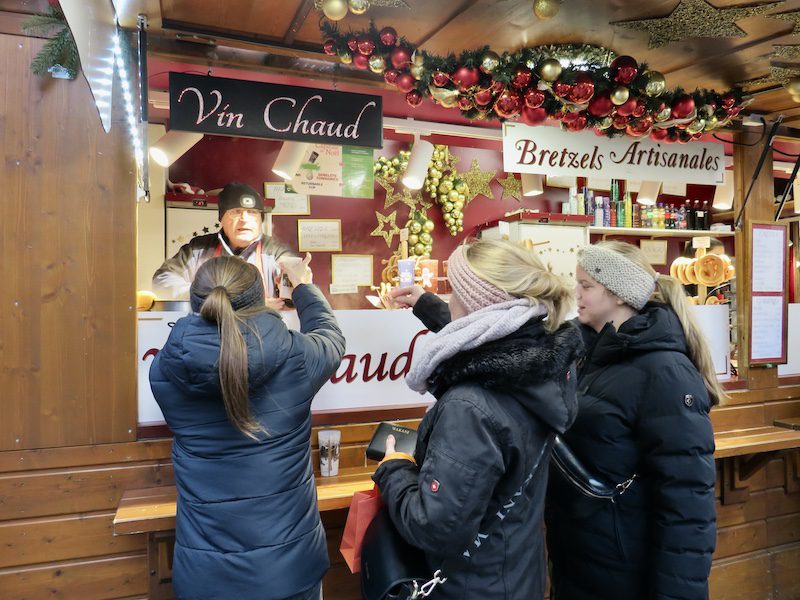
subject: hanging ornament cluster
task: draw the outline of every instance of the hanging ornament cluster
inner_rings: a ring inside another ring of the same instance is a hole
[[[664,76],[629,56],[618,56],[609,62],[610,51],[586,45],[531,47],[500,55],[488,47],[441,57],[418,51],[389,26],[379,30],[374,26],[362,32],[343,34],[333,25],[323,22],[324,51],[360,68],[382,73],[386,82],[404,93],[408,104],[416,108],[426,97],[446,108],[458,108],[467,119],[520,120],[529,125],[541,124],[548,119],[556,119],[568,131],[594,130],[598,135],[642,137],[649,136],[658,141],[685,143],[728,124],[751,100],[738,88],[721,93],[709,90],[696,90],[690,93],[680,89],[668,90]]]
[[[411,211],[409,220],[405,227],[409,230],[408,243],[408,251],[410,256],[415,256],[425,258],[430,258],[433,250],[433,240],[432,233],[435,228],[434,222],[428,218],[424,211]]]
[[[396,157],[388,158],[384,156],[380,156],[373,164],[374,175],[381,177],[393,183],[399,174],[405,172],[411,154],[410,150],[401,150]]]
[[[455,166],[455,160],[446,145],[435,145],[431,161],[423,187],[426,193],[440,206],[446,226],[453,237],[463,230],[463,212],[466,205],[469,188],[464,180],[459,176]]]

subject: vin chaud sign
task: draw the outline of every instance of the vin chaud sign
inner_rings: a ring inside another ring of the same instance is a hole
[[[170,125],[172,129],[222,135],[289,140],[325,144],[381,148],[383,144],[382,109],[382,97],[376,96],[285,85],[171,72],[169,77],[170,99]]]

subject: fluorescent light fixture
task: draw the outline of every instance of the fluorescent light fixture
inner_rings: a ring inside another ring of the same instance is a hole
[[[413,145],[410,158],[404,175],[402,181],[403,185],[408,188],[413,190],[417,190],[422,188],[434,150],[433,144],[425,140],[417,139]]]
[[[725,210],[731,209],[733,205],[734,193],[733,172],[726,170],[724,173],[724,183],[716,186],[712,205],[714,209]]]
[[[543,175],[539,174],[523,173],[522,172],[521,177],[523,196],[535,196],[543,194]]]
[[[160,166],[165,168],[169,166],[204,137],[202,133],[170,130],[153,145],[149,149],[150,157]]]
[[[272,168],[273,173],[287,181],[293,179],[303,161],[309,154],[311,150],[311,143],[284,141]]]
[[[642,181],[637,197],[637,203],[645,205],[652,205],[656,203],[662,184],[661,182],[647,181]]]

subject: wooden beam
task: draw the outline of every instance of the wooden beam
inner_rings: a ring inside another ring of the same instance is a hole
[[[309,13],[314,6],[314,0],[303,0],[303,1],[298,8],[291,22],[283,39],[283,43],[287,46],[292,45],[298,32],[306,20]]]

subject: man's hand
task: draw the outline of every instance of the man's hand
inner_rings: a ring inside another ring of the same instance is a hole
[[[306,256],[302,260],[295,258],[282,258],[278,260],[278,264],[282,272],[286,274],[294,288],[302,284],[311,284],[313,279],[313,274],[308,265],[311,260],[311,254],[306,252]]]
[[[410,287],[394,288],[388,294],[391,301],[400,306],[413,308],[419,299],[425,292],[422,286],[416,284]]]
[[[281,310],[285,307],[285,303],[283,299],[279,298],[266,298],[265,301],[266,308],[277,311]]]

